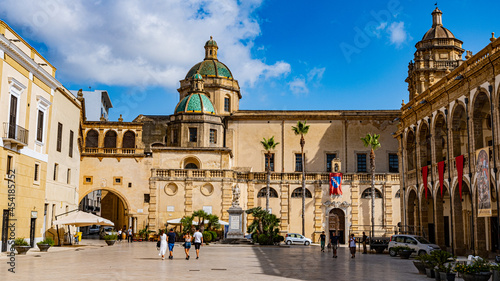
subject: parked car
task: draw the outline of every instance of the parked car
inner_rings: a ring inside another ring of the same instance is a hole
[[[107,235],[118,235],[117,231],[111,226],[101,226],[99,233],[100,240],[101,239],[105,239],[103,238]]]
[[[285,242],[287,245],[296,244],[303,244],[307,246],[311,244],[312,240],[303,236],[304,235],[293,233],[288,233],[285,238]]]
[[[89,230],[88,234],[90,235],[95,234],[99,234],[100,228],[100,227],[96,225],[92,225],[89,229]]]
[[[418,255],[429,254],[435,250],[440,250],[439,246],[430,242],[425,238],[421,236],[415,235],[400,234],[396,235],[393,235],[390,240],[388,248],[389,248],[389,254],[396,257],[397,253],[393,248],[400,246],[407,246],[414,250]]]

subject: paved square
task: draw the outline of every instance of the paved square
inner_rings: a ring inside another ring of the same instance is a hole
[[[154,242],[118,243],[111,247],[105,246],[104,241],[95,240],[94,245],[61,250],[51,248],[48,253],[40,253],[33,248],[28,256],[16,256],[16,274],[8,273],[5,253],[0,257],[1,267],[0,280],[7,280],[203,280],[366,280],[426,280],[425,275],[418,275],[412,261],[398,258],[392,258],[388,255],[362,254],[358,253],[355,259],[349,259],[348,248],[339,248],[338,259],[332,259],[332,252],[321,253],[318,246],[271,247],[219,245],[214,244],[202,247],[199,260],[194,259],[195,253],[193,248],[190,261],[186,260],[183,249],[179,243],[174,249],[174,260],[160,260]]]

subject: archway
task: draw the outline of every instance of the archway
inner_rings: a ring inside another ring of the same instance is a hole
[[[431,142],[430,131],[428,126],[427,123],[423,122],[420,128],[419,136],[420,158],[420,166],[423,167],[428,166],[426,165],[431,165]]]
[[[412,130],[411,132],[411,129],[407,136],[406,144],[406,148],[407,154],[406,153],[407,159],[407,167],[408,171],[411,171],[415,169],[415,143],[415,136]]]
[[[434,193],[435,199],[434,203],[435,217],[435,228],[436,244],[443,248],[449,247],[451,244],[451,239],[450,201],[450,194],[447,185],[443,184],[442,197],[441,194],[440,185],[438,181],[436,184],[436,190]]]
[[[407,208],[407,223],[406,230],[404,230],[410,234],[415,234],[417,229],[418,229],[418,219],[419,207],[418,198],[416,190],[413,188],[409,190]]]
[[[447,125],[444,118],[443,114],[438,114],[434,126],[434,133],[435,153],[435,157],[436,163],[438,162],[447,160],[447,134],[446,136]]]
[[[485,93],[481,92],[476,97],[474,101],[473,108],[473,124],[474,148],[475,150],[480,149],[484,147],[493,145],[492,144],[491,115],[490,114],[490,102],[488,97]]]
[[[332,237],[334,231],[335,231],[337,236],[340,236],[339,243],[344,244],[345,244],[345,215],[344,211],[338,208],[333,208],[335,209],[330,210],[328,218],[328,229],[329,237]]]
[[[425,190],[426,189],[422,188],[421,201],[420,200],[421,217],[421,224],[422,228],[423,236],[427,238],[430,242],[435,243],[436,238],[435,235],[434,207],[434,198],[432,192],[432,186],[430,189],[430,182],[427,188],[427,199],[426,196]]]
[[[455,187],[453,194],[453,213],[454,235],[454,239],[455,255],[464,255],[467,253],[471,253],[472,247],[472,201],[470,189],[466,181],[462,181],[462,199],[460,199],[460,194],[458,184]]]
[[[107,219],[113,222],[116,230],[130,227],[128,220],[128,205],[121,195],[113,191],[105,189],[97,189],[99,190],[94,190],[85,195],[79,202],[79,209],[86,212],[89,212]],[[94,233],[89,233],[91,227],[82,227],[81,230],[85,236],[92,238],[98,238],[99,236]]]
[[[462,155],[467,155],[467,146],[468,142],[467,135],[467,122],[466,113],[464,107],[459,103],[455,108],[453,112],[452,119],[452,126],[451,124],[453,143],[453,156],[456,157]]]

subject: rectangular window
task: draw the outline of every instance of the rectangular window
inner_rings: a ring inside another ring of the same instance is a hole
[[[389,154],[389,172],[392,173],[398,173],[399,171],[398,155],[396,154]]]
[[[71,169],[67,169],[67,184],[71,184]]]
[[[7,162],[6,171],[7,175],[9,175],[11,170],[12,170],[13,166],[12,167],[13,162],[12,164],[13,160],[13,156],[8,155],[7,158]]]
[[[215,144],[217,143],[217,131],[214,129],[210,129],[210,143]]]
[[[336,154],[327,153],[326,156],[326,168],[327,172],[332,172],[332,160],[336,158]]]
[[[56,162],[54,165],[54,167],[53,180],[56,181],[57,181],[58,177],[58,170],[59,166]]]
[[[62,142],[62,137],[63,125],[60,123],[58,123],[57,141],[57,151],[60,152],[61,152]]]
[[[177,129],[173,129],[172,132],[172,143],[177,144],[178,142],[178,131]]]
[[[39,181],[39,164],[35,164],[34,173],[34,181],[37,182]]]
[[[197,128],[189,128],[189,141],[192,142],[197,142]]]
[[[150,203],[150,194],[144,194],[144,203]]]
[[[73,147],[74,137],[74,133],[71,129],[70,131],[69,144],[69,157],[72,157],[73,155]]]
[[[11,95],[11,99],[10,108],[8,136],[9,138],[14,139],[16,138],[16,134],[17,116],[17,104],[18,98],[15,96]]]
[[[303,167],[302,162],[302,154],[298,153],[296,154],[295,155],[295,171],[298,172],[302,172]]]
[[[270,167],[270,171],[275,171],[274,168],[274,155],[276,154],[272,153],[270,155],[269,161]],[[265,171],[267,171],[268,163],[268,155],[266,152],[264,155],[265,167]]]
[[[224,100],[224,110],[225,112],[229,112],[230,110],[230,99],[227,97],[225,97]]]
[[[37,141],[42,142],[43,142],[43,135],[44,117],[44,112],[40,110],[38,110],[38,114],[37,131],[37,138],[36,136]]]
[[[129,189],[130,188],[132,187],[132,183],[130,181],[128,184]]]
[[[84,184],[92,184],[93,182],[93,177],[85,176],[84,179],[85,179]]]
[[[366,154],[357,154],[357,172],[367,172],[366,159]]]
[[[114,184],[117,185],[121,185],[122,183],[122,177],[114,177]]]

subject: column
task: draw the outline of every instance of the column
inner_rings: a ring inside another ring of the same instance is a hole
[[[192,215],[193,209],[192,203],[193,187],[193,182],[191,181],[186,181],[185,184],[185,193],[184,197],[185,202],[184,203],[185,207],[184,211],[186,216],[188,216]]]
[[[289,194],[289,190],[290,186],[287,184],[281,184],[280,187],[280,202],[281,206],[280,215],[281,222],[280,227],[281,227],[280,232],[283,234],[288,232],[289,222],[289,205],[290,201]]]
[[[359,227],[359,195],[360,197],[359,190],[359,186],[358,175],[354,174],[352,179],[351,186],[351,218],[352,228],[351,228],[354,233],[357,233],[359,230],[358,225]],[[345,231],[348,232],[348,229]],[[347,224],[346,227],[347,228]]]
[[[223,179],[222,183],[222,220],[225,221],[229,221],[229,214],[227,211],[232,205],[232,191],[233,185],[232,181],[227,179]]]
[[[322,223],[324,222],[323,218],[322,201],[321,203],[323,194],[321,186],[321,182],[318,180],[314,185],[314,227],[313,238],[312,236],[313,241],[318,242],[320,241],[320,235],[323,230]],[[320,176],[319,174],[316,176]]]
[[[157,231],[157,225],[161,225],[160,224],[157,220],[157,184],[155,180],[150,179],[149,184],[150,201],[148,211],[148,221],[149,229],[153,231]],[[153,170],[152,174],[156,174],[154,169],[151,169]]]
[[[247,209],[251,209],[255,207],[255,189],[254,184],[252,181],[248,181],[247,186]],[[248,213],[246,220],[246,227],[248,227],[253,221],[253,216],[249,214]],[[252,177],[253,180],[253,174],[248,175]]]

